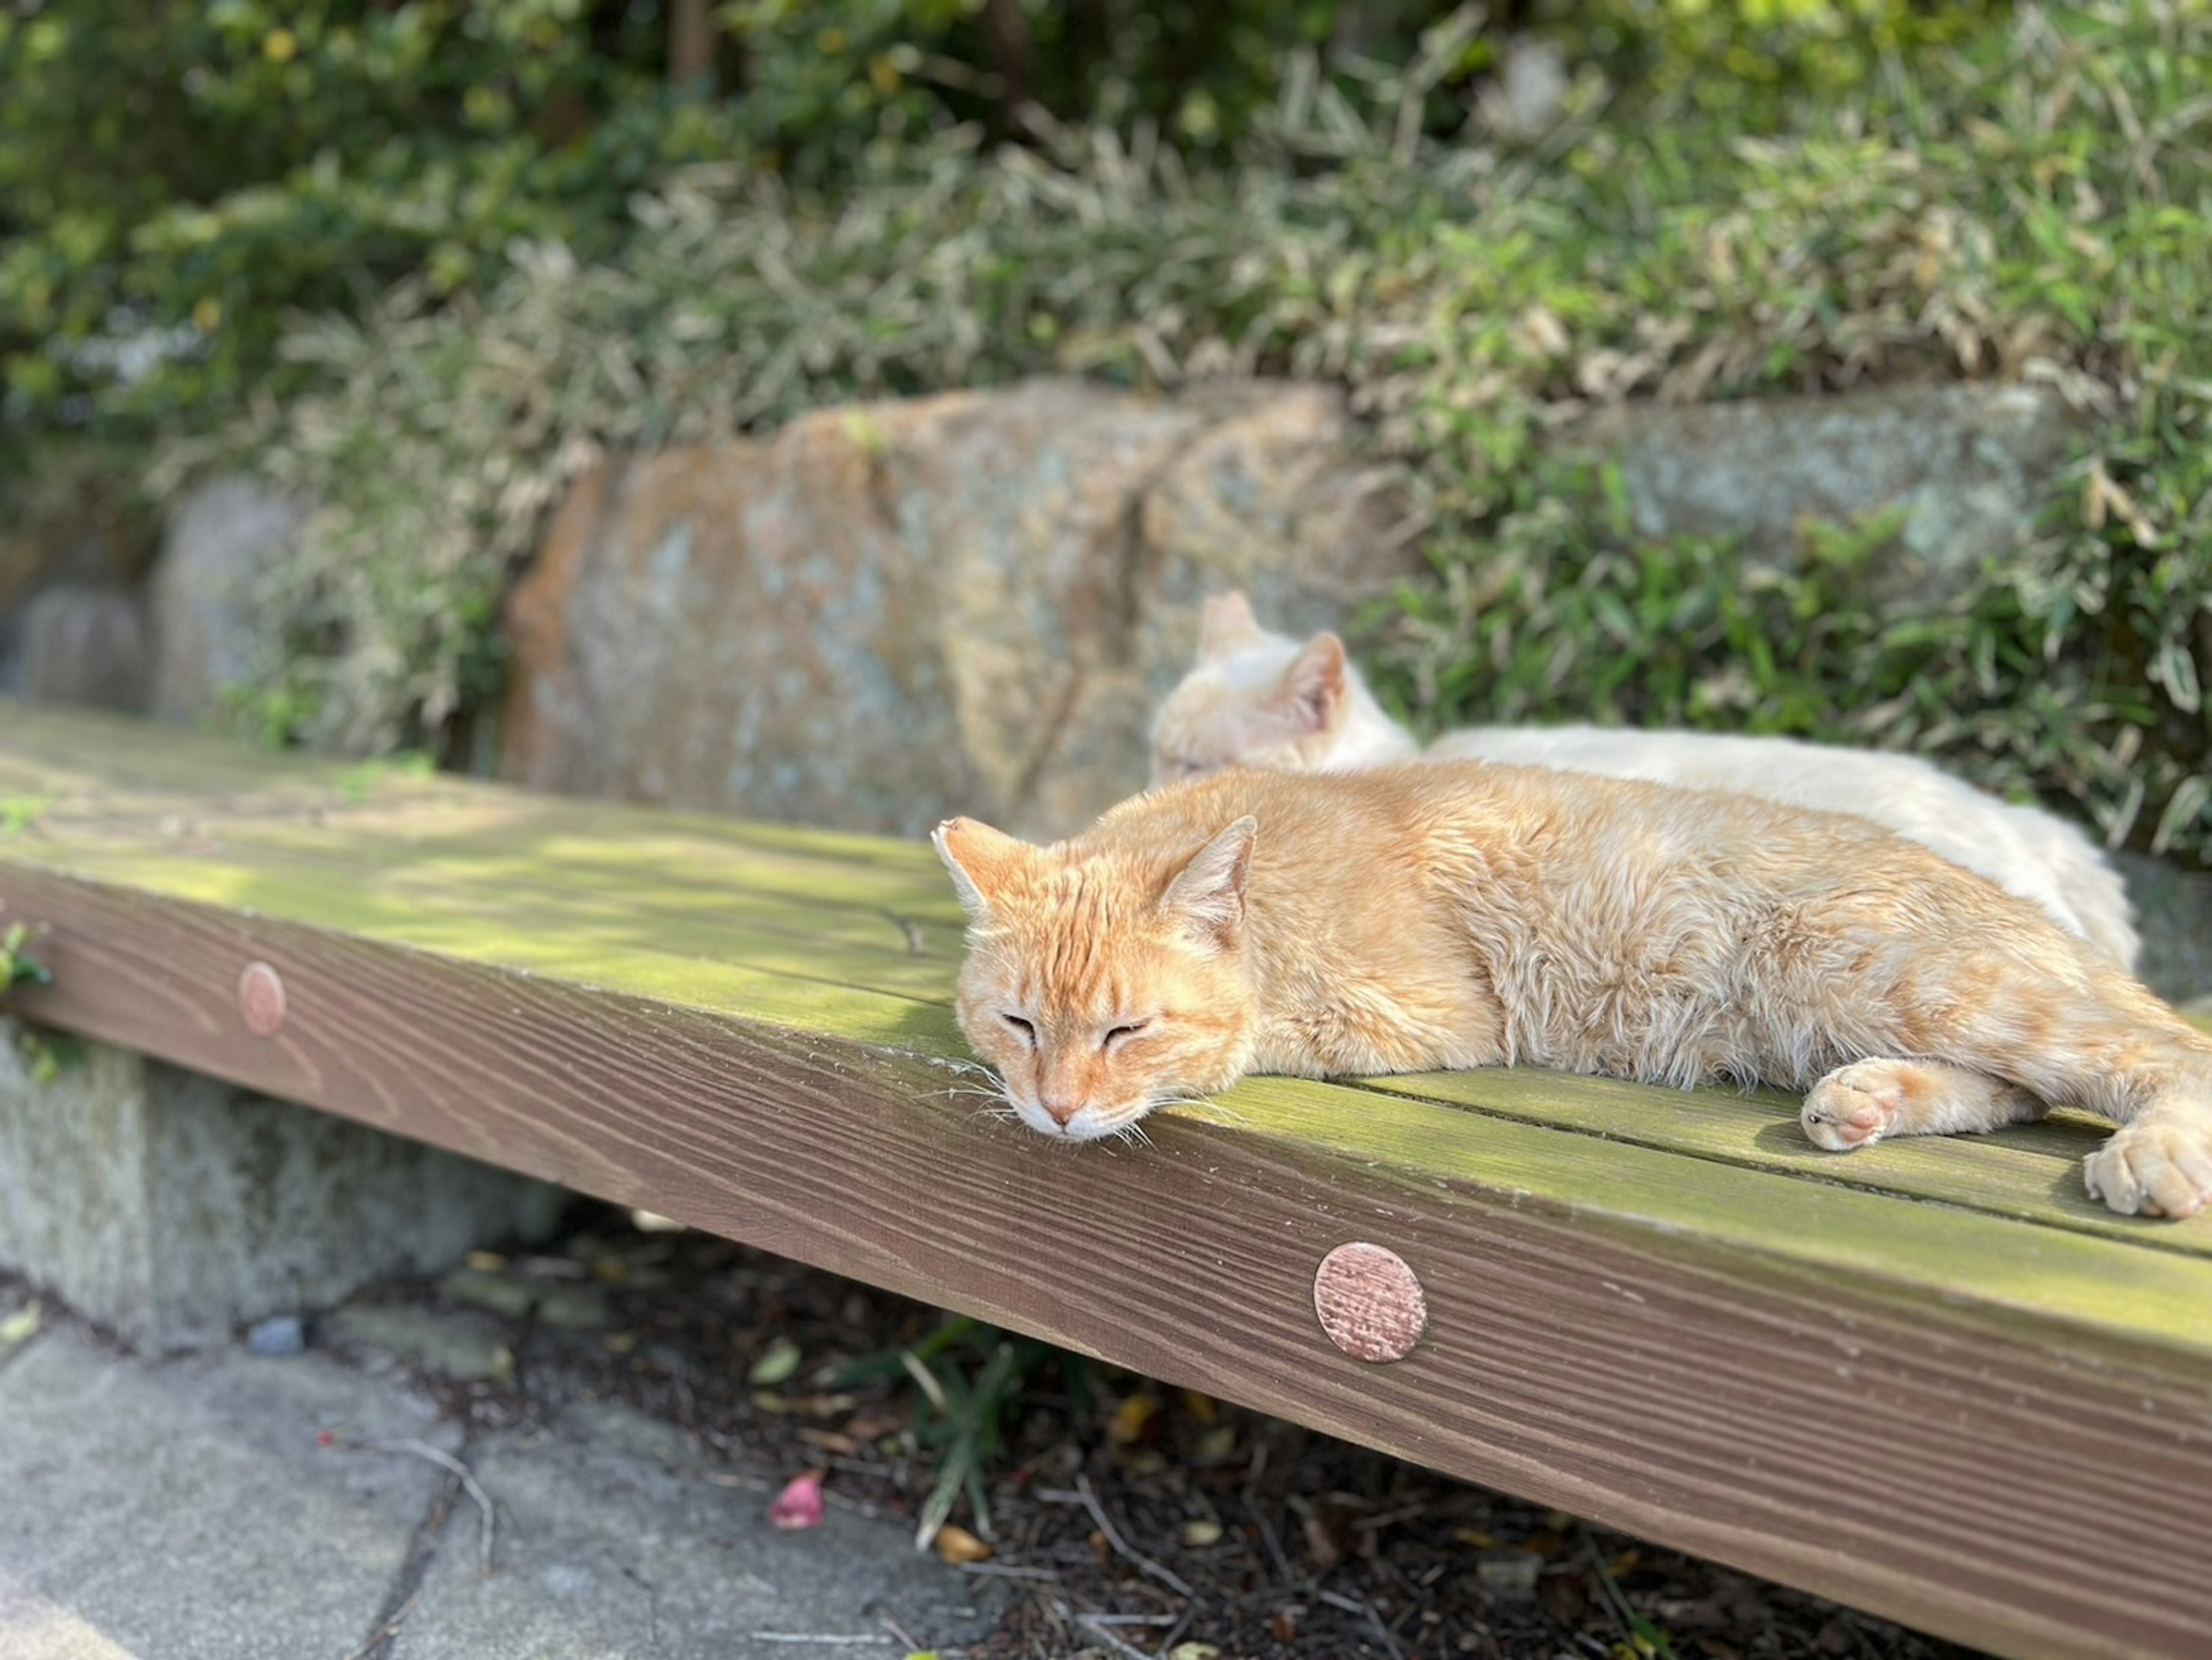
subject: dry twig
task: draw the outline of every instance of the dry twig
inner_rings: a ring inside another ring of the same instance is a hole
[[[454,1476],[478,1509],[480,1518],[480,1574],[489,1578],[492,1572],[495,1512],[492,1501],[466,1465],[454,1456],[417,1438],[392,1441],[356,1440],[337,1443],[353,1450],[404,1453],[430,1461]]]
[[[1121,1536],[1100,1503],[1087,1476],[1079,1475],[1076,1490],[1041,1490],[1036,1494],[1039,1500],[1050,1503],[1079,1504],[1085,1508],[1111,1548],[1141,1572],[1188,1599],[1196,1599],[1196,1590],[1172,1570],[1132,1548]]]

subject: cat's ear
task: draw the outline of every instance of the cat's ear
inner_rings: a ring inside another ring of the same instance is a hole
[[[1033,850],[1025,843],[977,820],[957,818],[942,822],[931,836],[935,849],[952,877],[962,904],[971,918],[981,919],[988,912],[992,897],[1002,889],[1012,871],[1026,863]]]
[[[1278,705],[1290,716],[1304,735],[1328,732],[1336,724],[1346,699],[1349,661],[1341,640],[1333,633],[1323,633],[1309,641],[1287,668],[1275,695]]]
[[[1179,921],[1194,938],[1224,950],[1237,944],[1244,916],[1244,898],[1258,825],[1256,818],[1247,814],[1216,834],[1189,861],[1170,884],[1161,903],[1162,912]]]
[[[1257,641],[1263,633],[1246,598],[1240,590],[1209,596],[1203,605],[1199,663],[1205,664],[1231,655]]]

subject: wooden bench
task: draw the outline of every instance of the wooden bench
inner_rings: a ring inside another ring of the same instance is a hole
[[[29,1017],[799,1258],[2002,1652],[2199,1655],[2212,1601],[2212,1214],[2177,1225],[2117,1218],[2084,1197],[2077,1163],[2101,1131],[2068,1117],[1981,1139],[1908,1140],[1840,1158],[1812,1150],[1781,1098],[1668,1091],[1532,1072],[1493,1071],[1337,1085],[1254,1080],[1211,1113],[1159,1116],[1145,1146],[1061,1146],[979,1115],[949,1006],[961,924],[949,883],[926,846],[547,799],[392,769],[258,756],[130,724],[0,706],[0,918],[39,923],[53,987],[18,999]],[[1409,1358],[1378,1365],[1340,1353],[1316,1318],[1316,1265],[1352,1241],[1387,1247],[1419,1276],[1428,1323]]]

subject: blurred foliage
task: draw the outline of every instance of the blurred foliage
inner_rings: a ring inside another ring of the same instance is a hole
[[[601,258],[631,234],[631,196],[681,162],[728,160],[802,185],[830,185],[884,149],[972,125],[994,142],[1093,122],[1159,135],[1194,163],[1226,155],[1270,116],[1286,53],[1305,50],[1334,83],[1370,82],[1413,55],[1440,9],[1417,0],[1231,0],[1180,9],[1112,0],[693,0],[712,31],[704,76],[672,86],[665,0],[0,0],[0,417],[205,424],[242,394],[298,386],[275,350],[285,316],[295,310],[354,312],[402,278],[434,301],[492,286],[516,240],[560,241],[581,258]],[[1612,0],[1582,9],[1555,2],[1522,9],[1577,54],[1668,90],[1690,64],[1725,67],[1721,82],[1692,75],[1692,92],[1735,85],[1768,107],[1735,111],[1755,125],[1774,115],[1774,93],[1854,83],[1891,46],[1955,29],[1897,0],[1794,0],[1711,10],[1692,0]],[[1496,60],[1496,30],[1462,29],[1419,118],[1438,131],[1456,125],[1461,93]]]
[[[616,29],[605,40],[580,0],[320,1],[311,4],[180,0],[15,0],[0,6],[0,350],[9,412],[126,424],[149,416],[203,423],[270,374],[283,320],[293,308],[356,308],[403,277],[447,295],[496,273],[514,237],[554,237],[601,252],[617,240],[626,197],[669,163],[722,151],[722,137],[673,105],[637,58],[657,49],[658,32]]]
[[[164,477],[237,456],[321,504],[311,535],[262,596],[283,626],[240,711],[264,735],[362,750],[425,742],[497,687],[496,604],[565,482],[605,449],[727,439],[824,403],[1068,372],[1151,388],[1221,375],[1292,374],[1339,382],[1405,488],[1437,578],[1370,622],[1386,686],[1426,719],[1601,717],[1797,733],[1932,752],[1987,782],[2071,798],[2112,837],[2211,851],[2212,734],[2200,689],[2212,666],[2212,14],[2184,0],[1939,9],[1876,0],[1614,0],[1449,14],[1404,3],[1234,4],[1146,26],[1134,6],[932,0],[719,4],[717,83],[671,93],[647,9],[586,0],[207,8],[190,18],[88,0],[66,12],[161,62],[158,96],[189,95],[239,153],[206,177],[179,143],[149,195],[109,194],[95,174],[150,133],[146,108],[70,156],[60,106],[0,101],[0,323],[17,411],[208,410],[264,386],[213,436],[170,447]],[[1640,542],[1592,475],[1550,456],[1546,435],[1602,405],[1961,378],[2045,384],[2096,417],[2032,545],[1942,608],[1899,609],[1866,591],[1885,526],[1832,527],[1780,572],[1723,547]],[[138,327],[195,330],[159,372],[128,382],[102,367],[122,311]],[[345,93],[300,85],[283,143],[245,113],[301,64]],[[228,57],[180,58],[165,32],[230,18]],[[64,11],[14,0],[0,67]],[[42,155],[54,177],[34,213],[13,206]]]

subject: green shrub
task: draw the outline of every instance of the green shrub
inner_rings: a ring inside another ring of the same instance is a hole
[[[722,152],[727,139],[701,112],[673,109],[631,52],[602,49],[580,0],[319,0],[306,5],[228,0],[198,6],[134,0],[70,0],[0,9],[0,380],[15,417],[204,425],[278,368],[275,343],[291,309],[351,308],[401,277],[453,294],[500,267],[515,236],[556,237],[596,252],[611,247],[627,195],[672,162]]]
[[[543,243],[518,252],[488,298],[432,309],[412,284],[361,325],[330,318],[295,330],[286,350],[317,390],[238,427],[229,440],[325,503],[309,550],[271,588],[290,643],[247,695],[248,714],[270,733],[369,748],[434,727],[489,684],[492,608],[565,477],[599,448],[717,439],[831,401],[1067,371],[1149,386],[1224,374],[1287,374],[1340,380],[1419,502],[1438,581],[1408,596],[1382,642],[1392,685],[1441,716],[1621,714],[1826,734],[1939,752],[1976,776],[2073,798],[2112,834],[2207,851],[2204,673],[2212,595],[2205,408],[2212,373],[2204,84],[2212,84],[2212,15],[2114,3],[2023,12],[1953,44],[1882,55],[1848,100],[1780,99],[1766,137],[1700,107],[1710,75],[1622,90],[1585,65],[1554,128],[1527,143],[1428,129],[1473,36],[1432,31],[1411,70],[1352,93],[1302,71],[1224,166],[1192,167],[1163,143],[1085,129],[1032,150],[983,149],[970,131],[864,153],[835,193],[793,186],[742,166],[682,170],[644,198],[618,257],[594,261]],[[2101,435],[2058,484],[2035,543],[1936,617],[1891,615],[1857,595],[1833,560],[1731,599],[1741,567],[1721,550],[1640,548],[1543,449],[1546,431],[1590,407],[1630,398],[1681,401],[1929,378],[2029,378],[2059,387],[2099,417]]]
[[[210,424],[244,395],[282,394],[300,381],[275,349],[292,311],[359,313],[371,297],[403,279],[434,301],[495,286],[514,240],[557,240],[586,260],[606,256],[632,232],[629,200],[678,163],[734,161],[805,188],[833,187],[884,146],[925,143],[964,124],[998,142],[1055,122],[1160,132],[1194,165],[1229,155],[1268,118],[1286,52],[1307,52],[1337,91],[1367,84],[1428,38],[1449,40],[1415,116],[1422,128],[1448,131],[1498,46],[1473,21],[1419,0],[1226,0],[1197,8],[1135,7],[1106,0],[988,6],[977,0],[720,0],[709,9],[721,84],[669,85],[667,6],[611,0],[21,0],[0,8],[0,420],[90,422],[123,431]],[[1763,124],[1789,93],[1862,79],[1881,50],[1955,29],[1957,8],[1928,19],[1901,0],[1789,0],[1743,13],[1677,0],[1612,0],[1594,9],[1560,6],[1547,24],[1578,60],[1610,66],[1620,79],[1674,89],[1688,65],[1741,64],[1749,74],[1689,80],[1699,97],[1724,84],[1751,94],[1736,118]]]

